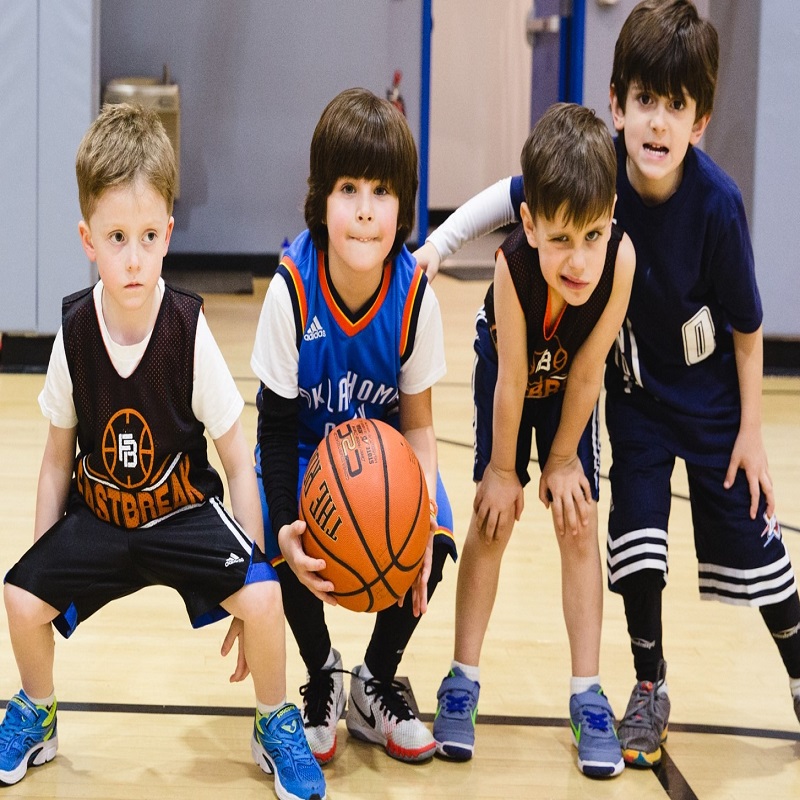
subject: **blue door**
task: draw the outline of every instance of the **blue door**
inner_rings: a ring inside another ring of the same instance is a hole
[[[583,65],[585,14],[585,0],[532,0],[532,9],[527,21],[527,36],[532,48],[531,103],[531,128],[553,102],[563,101],[581,103],[583,95]]]

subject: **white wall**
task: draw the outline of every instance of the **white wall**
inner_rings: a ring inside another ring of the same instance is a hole
[[[531,0],[432,0],[433,24],[431,55],[430,174],[429,208],[452,209],[492,182],[511,174],[518,174],[520,153],[529,130],[531,51],[526,39],[526,19],[531,6]]]

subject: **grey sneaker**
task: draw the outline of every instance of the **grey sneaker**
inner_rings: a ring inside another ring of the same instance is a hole
[[[800,695],[795,695],[793,698],[794,710],[797,718],[800,723]]]
[[[666,663],[662,660],[659,665],[657,682],[643,681],[634,686],[625,714],[618,727],[618,735],[622,748],[625,763],[638,767],[653,767],[660,763],[662,755],[661,745],[666,741],[668,733],[668,723],[671,705],[667,693],[658,691],[665,681]]]
[[[299,688],[303,703],[302,713],[306,735],[310,748],[319,764],[325,764],[333,758],[337,745],[337,724],[344,711],[346,700],[343,684],[343,671],[341,655],[334,649],[335,661],[332,667],[323,669],[308,675],[308,682]]]

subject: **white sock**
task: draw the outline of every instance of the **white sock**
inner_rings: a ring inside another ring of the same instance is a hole
[[[479,684],[480,678],[480,670],[479,666],[468,665],[458,661],[454,660],[451,663],[451,669],[459,668],[468,679]]]
[[[55,699],[55,694],[51,693],[48,697],[44,698],[35,698],[31,696],[26,693],[27,698],[33,705],[48,708],[54,703]]]
[[[662,684],[657,686],[656,695],[663,695],[668,694],[668,685],[666,679]]]
[[[589,690],[593,685],[601,685],[599,674],[594,676],[572,676],[570,680],[570,694],[573,695],[582,693]]]
[[[800,695],[800,678],[790,678],[790,683],[789,681],[790,689],[791,693],[793,697]]]
[[[264,716],[268,716],[280,708],[287,703],[286,697],[276,705],[271,705],[262,703],[257,700],[256,705],[258,711]]]

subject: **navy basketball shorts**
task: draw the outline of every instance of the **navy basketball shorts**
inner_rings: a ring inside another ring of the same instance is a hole
[[[700,465],[686,458],[695,549],[698,561],[699,588],[701,597],[739,605],[757,606],[777,603],[793,594],[796,589],[794,574],[777,519],[766,517],[766,502],[762,493],[755,521],[750,518],[750,492],[744,471],[740,469],[730,490],[723,487],[727,467]],[[666,584],[668,569],[668,524],[671,500],[671,479],[676,457],[663,424],[649,415],[636,403],[616,398],[607,405],[606,418],[611,441],[612,463],[610,471],[611,493],[607,555],[608,584],[611,590],[620,592],[619,581],[640,570],[655,570],[661,574],[662,586]]]
[[[454,561],[457,557],[457,548],[453,535],[453,518],[451,505],[439,472],[437,478],[437,490],[436,501],[438,509],[437,515],[438,529],[434,543],[446,546]],[[273,530],[261,472],[260,446],[257,446],[255,452],[255,468],[261,501],[265,543],[266,558],[271,565],[276,566],[284,560],[278,543],[277,532]],[[307,469],[309,458],[301,456],[299,461],[297,495],[298,499],[298,519],[299,517],[299,500],[303,479]]]
[[[493,433],[494,396],[498,372],[497,354],[490,335],[485,318],[481,313],[476,321],[475,354],[472,381],[474,408],[474,455],[473,480],[479,483],[491,458]],[[560,422],[564,395],[563,391],[546,398],[525,400],[517,439],[515,470],[523,488],[531,481],[528,468],[531,458],[531,452],[534,429],[539,463],[542,468],[547,460]],[[578,455],[591,488],[592,497],[596,502],[599,497],[599,481],[600,451],[598,409],[596,404],[578,445]]]
[[[29,591],[61,612],[52,623],[63,636],[69,637],[78,625],[109,602],[152,585],[172,587],[181,595],[194,628],[228,616],[219,604],[249,583],[277,579],[277,575],[258,548],[215,497],[198,507],[185,510],[149,527],[124,529],[100,520],[79,500],[72,501],[66,515],[40,538],[8,573],[4,581]]]

